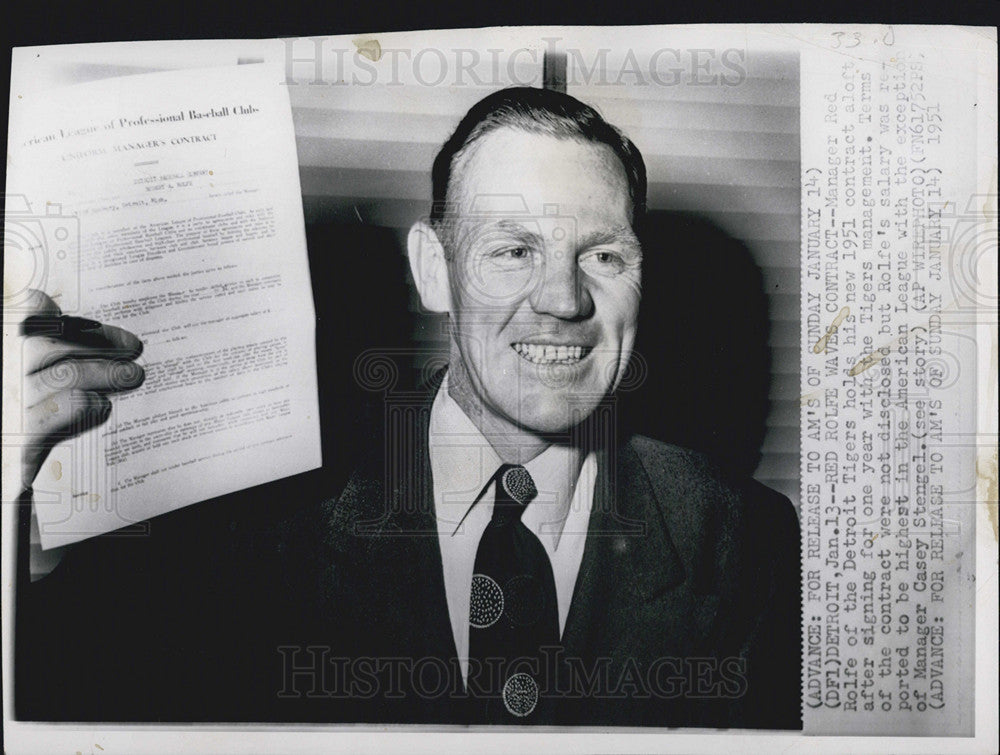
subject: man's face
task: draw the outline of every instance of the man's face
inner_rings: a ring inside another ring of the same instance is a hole
[[[451,394],[465,394],[485,416],[539,435],[560,434],[586,418],[618,383],[626,367],[634,343],[641,288],[641,249],[631,226],[632,209],[624,167],[607,146],[502,128],[480,139],[458,167],[453,200],[462,207],[448,242],[452,335]]]

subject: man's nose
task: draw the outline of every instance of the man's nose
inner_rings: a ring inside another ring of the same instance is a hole
[[[547,314],[564,319],[572,319],[589,316],[593,307],[593,301],[583,282],[582,276],[574,254],[558,252],[545,260],[540,272],[540,277],[530,296],[530,304],[536,313]]]

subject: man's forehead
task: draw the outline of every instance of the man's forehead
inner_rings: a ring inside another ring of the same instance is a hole
[[[507,214],[530,213],[539,214],[558,204],[564,212],[576,206],[629,204],[628,185],[624,167],[611,149],[605,144],[504,127],[483,136],[459,160],[453,173],[453,184],[460,190],[448,197],[453,210],[464,214]]]
[[[478,193],[466,197],[461,210],[465,213],[482,217],[487,220],[492,218],[501,220],[508,217],[515,219],[519,216],[528,216],[531,211],[528,206],[525,195],[521,193],[503,194],[499,193],[493,194]],[[546,208],[549,212],[545,213],[552,215],[558,214],[558,205],[553,204]]]

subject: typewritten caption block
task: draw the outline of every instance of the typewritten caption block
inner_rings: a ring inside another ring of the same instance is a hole
[[[975,312],[963,290],[963,267],[976,250],[963,231],[980,220],[975,202],[975,87],[955,84],[974,80],[973,57],[923,46],[898,46],[875,38],[849,55],[842,48],[802,55],[803,250],[802,269],[803,607],[803,708],[806,733],[963,735],[972,732],[975,474],[974,470]]]

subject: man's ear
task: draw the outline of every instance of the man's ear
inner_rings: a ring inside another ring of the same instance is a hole
[[[423,220],[414,223],[409,232],[407,242],[410,268],[424,307],[433,312],[446,313],[451,311],[451,294],[449,286],[448,265],[443,246],[435,230]]]

